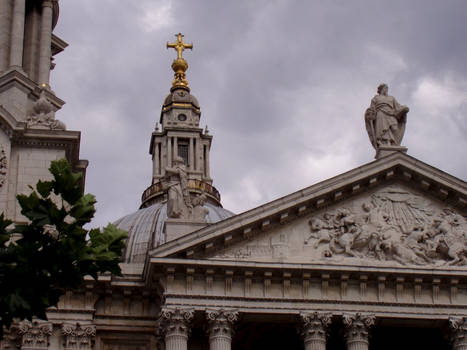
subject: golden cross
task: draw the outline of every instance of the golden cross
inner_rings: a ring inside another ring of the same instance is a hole
[[[193,44],[188,44],[184,43],[182,39],[184,36],[180,33],[179,33],[175,35],[177,38],[176,42],[172,43],[167,42],[167,49],[170,48],[174,48],[177,52],[177,59],[182,59],[182,53],[184,50],[185,49],[191,49],[193,48]]]

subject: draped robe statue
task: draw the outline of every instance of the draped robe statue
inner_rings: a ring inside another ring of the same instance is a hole
[[[405,129],[407,114],[410,109],[406,106],[400,105],[394,97],[388,95],[388,86],[385,84],[381,84],[378,88],[378,94],[371,100],[371,104],[365,113],[365,123],[371,144],[376,149],[387,146],[400,146]]]

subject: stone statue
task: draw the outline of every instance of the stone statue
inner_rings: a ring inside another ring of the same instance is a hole
[[[206,215],[208,215],[209,211],[208,209],[204,207],[204,203],[205,204],[207,199],[205,194],[201,194],[193,199],[192,202],[193,207],[191,211],[191,219],[197,221],[205,222],[206,220]]]
[[[55,118],[55,112],[52,104],[48,100],[45,95],[44,89],[42,90],[38,99],[32,106],[28,112],[26,123],[27,128],[43,129],[58,130],[66,130],[66,127],[64,123],[56,119]]]
[[[377,89],[378,95],[375,95],[371,101],[371,106],[365,111],[365,123],[370,141],[375,149],[388,146],[400,146],[405,129],[407,114],[409,112],[409,108],[398,103],[394,97],[388,95],[388,86],[385,84],[380,84]]]
[[[175,218],[188,217],[191,211],[192,206],[189,195],[187,186],[188,184],[187,174],[183,159],[177,156],[173,160],[174,167],[166,167],[166,185],[168,189],[168,193],[167,214],[169,218]]]

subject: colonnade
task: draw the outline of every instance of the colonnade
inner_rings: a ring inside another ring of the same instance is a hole
[[[190,327],[194,314],[193,310],[176,309],[162,310],[160,321],[160,328],[165,344],[165,350],[187,350]],[[230,350],[236,322],[238,318],[238,312],[233,310],[208,310],[205,315],[208,326],[209,346],[210,350]],[[328,331],[333,314],[324,312],[300,313],[301,324],[300,328],[305,350],[325,350]],[[376,319],[375,315],[362,313],[344,313],[342,317],[346,346],[347,350],[369,350],[369,336]],[[467,317],[449,318],[452,335],[452,350],[467,350]]]

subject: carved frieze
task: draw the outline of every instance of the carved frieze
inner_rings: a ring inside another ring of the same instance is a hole
[[[317,262],[330,262],[381,265],[429,265],[434,266],[467,264],[467,220],[452,208],[444,207],[433,201],[400,185],[391,185],[344,202],[338,207],[332,207],[313,214],[306,219],[287,223],[273,231],[260,235],[255,239],[228,248],[218,253],[215,258],[263,261]]]

